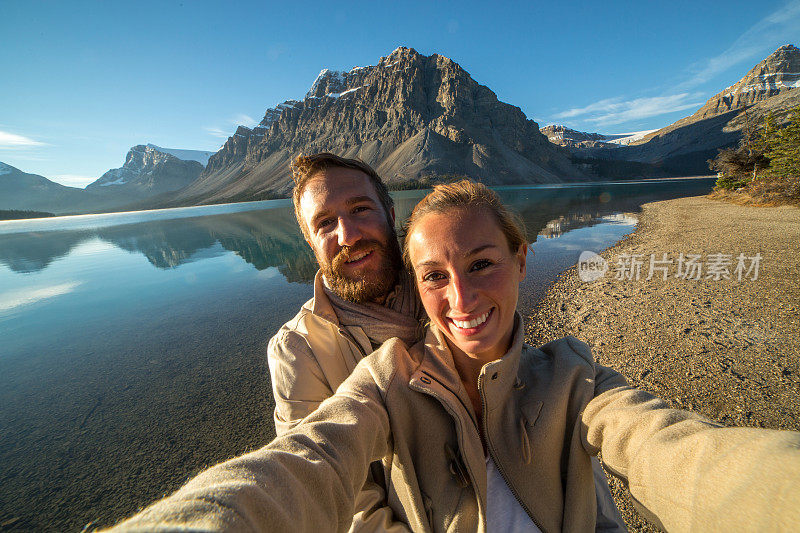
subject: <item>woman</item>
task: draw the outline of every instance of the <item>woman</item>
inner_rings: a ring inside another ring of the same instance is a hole
[[[687,412],[668,409],[662,401],[626,385],[620,374],[596,364],[587,346],[574,338],[559,339],[537,349],[523,344],[523,325],[516,308],[519,283],[525,276],[526,243],[523,232],[492,192],[480,184],[465,181],[436,187],[414,210],[407,226],[403,256],[412,269],[431,324],[423,341],[409,348],[394,338],[363,361],[338,391],[296,429],[262,449],[207,470],[171,496],[121,525],[119,529],[230,529],[320,531],[348,529],[354,498],[373,460],[382,460],[389,507],[414,531],[524,531],[590,531],[595,529],[595,494],[590,455],[602,450],[607,467],[628,482],[631,492],[654,522],[668,529],[692,529],[712,523],[717,527],[757,528],[796,524],[800,519],[800,434],[724,427]]]

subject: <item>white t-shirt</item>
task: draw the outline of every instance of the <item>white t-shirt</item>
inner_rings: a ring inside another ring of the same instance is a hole
[[[488,532],[508,533],[525,532],[541,533],[540,529],[534,523],[513,494],[490,456],[486,458],[487,478],[487,528]]]

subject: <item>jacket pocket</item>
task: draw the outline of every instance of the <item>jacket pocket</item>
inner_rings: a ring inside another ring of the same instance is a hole
[[[540,416],[543,402],[536,400],[531,400],[521,405],[520,410],[526,427],[533,427]]]
[[[522,405],[520,410],[521,414],[519,422],[520,442],[522,458],[525,464],[530,464],[532,457],[532,449],[528,429],[534,426],[541,412],[543,402],[534,400]]]
[[[425,510],[426,516],[430,530],[433,530],[433,503],[432,499],[428,496],[424,492],[420,491],[423,502],[423,505]]]

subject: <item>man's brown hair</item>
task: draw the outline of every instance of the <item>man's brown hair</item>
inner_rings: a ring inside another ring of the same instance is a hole
[[[294,183],[292,197],[296,218],[305,238],[309,238],[308,229],[304,223],[300,209],[300,199],[309,180],[318,173],[328,168],[337,167],[354,169],[365,173],[374,187],[385,213],[389,226],[393,226],[391,211],[393,207],[393,201],[386,186],[374,169],[360,159],[349,159],[325,152],[306,156],[302,155],[297,156],[290,166]]]

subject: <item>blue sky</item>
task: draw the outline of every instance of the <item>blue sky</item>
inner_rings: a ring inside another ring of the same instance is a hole
[[[343,69],[373,64],[399,46],[411,46],[426,55],[438,53],[454,59],[478,81],[543,125],[558,122],[583,131],[617,133],[659,128],[695,111],[706,99],[740,79],[750,68],[784,43],[800,44],[800,0],[629,2],[405,2],[401,4],[374,2],[117,2],[52,2],[0,0],[0,161],[68,185],[84,186],[109,169],[121,166],[130,146],[149,143],[171,148],[217,150],[238,125],[258,123],[266,109],[286,99],[301,99],[322,68]]]

